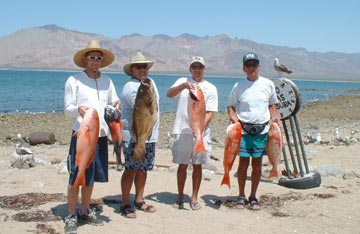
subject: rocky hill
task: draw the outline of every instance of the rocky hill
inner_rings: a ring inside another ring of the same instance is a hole
[[[86,47],[88,39],[97,39],[101,41],[102,46],[113,51],[117,57],[116,61],[106,70],[122,72],[123,65],[127,62],[131,53],[135,51],[142,51],[146,57],[155,61],[151,73],[166,73],[187,74],[188,58],[193,55],[200,55],[205,57],[207,64],[207,74],[223,76],[243,76],[242,65],[242,55],[252,50],[260,55],[263,76],[276,77],[277,73],[273,68],[274,58],[276,57],[295,73],[286,77],[297,79],[338,80],[360,81],[360,53],[351,54],[334,52],[325,53],[311,52],[303,48],[292,48],[285,46],[274,46],[237,38],[232,38],[224,34],[213,36],[200,37],[185,33],[176,37],[159,34],[151,36],[145,36],[138,34],[126,35],[115,39],[102,35],[69,30],[55,25],[47,25],[39,27],[22,29],[7,36],[0,38],[0,50],[2,54],[0,58],[0,68],[5,69],[57,69],[72,70],[79,69],[72,63],[72,57],[77,50]]]

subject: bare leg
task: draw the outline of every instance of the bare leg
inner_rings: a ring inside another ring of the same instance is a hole
[[[177,172],[177,179],[178,193],[178,197],[179,201],[183,201],[184,197],[184,188],[186,180],[187,175],[187,171],[188,165],[186,164],[179,164]]]
[[[197,202],[198,200],[198,194],[201,183],[202,177],[202,165],[200,164],[193,164],[193,171],[192,178],[193,184],[192,189],[193,187],[193,192],[191,197],[191,201],[193,202]]]
[[[251,187],[251,191],[250,198],[255,198],[256,196],[257,189],[261,178],[262,166],[262,157],[258,157],[260,158],[252,158],[252,171],[251,180],[252,182]]]
[[[130,193],[133,181],[134,181],[135,174],[135,170],[125,170],[123,173],[121,180],[122,199],[122,206],[129,205],[130,203]]]
[[[247,157],[240,157],[239,161],[238,174],[238,180],[239,192],[239,196],[245,196],[245,187],[247,175],[247,171],[249,163],[249,158]]]
[[[147,177],[147,172],[145,171],[144,173],[138,170],[136,170],[135,175],[134,184],[135,182],[135,189],[136,193],[135,202],[136,202],[138,203],[143,202],[144,198],[143,197],[144,193],[144,189]]]
[[[79,191],[79,187],[75,187],[71,185],[68,185],[68,206],[69,214],[74,215],[76,215],[76,208],[78,200]]]
[[[84,214],[88,213],[88,210],[90,202],[93,189],[94,186],[83,186],[81,189],[81,210]]]

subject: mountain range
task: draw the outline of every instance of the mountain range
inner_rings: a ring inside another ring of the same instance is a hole
[[[82,32],[71,30],[54,25],[46,25],[40,27],[26,28],[0,38],[0,50],[2,54],[0,58],[0,69],[29,69],[64,70],[80,70],[73,62],[73,55],[79,50],[85,48],[89,39],[96,39],[100,41],[102,47],[109,49],[115,53],[116,59],[114,63],[105,70],[110,71],[123,72],[123,67],[129,60],[130,54],[135,51],[141,51],[147,59],[153,60],[155,63],[151,70],[150,74],[189,74],[188,69],[189,58],[194,55],[200,55],[206,59],[207,75],[237,77],[241,77],[245,75],[242,69],[242,56],[249,51],[258,53],[261,63],[261,75],[269,77],[277,77],[278,73],[273,68],[275,56],[294,73],[285,76],[291,79],[304,79],[350,81],[360,81],[360,53],[350,53],[330,52],[326,53],[312,52],[302,48],[292,48],[285,46],[279,46],[263,44],[248,40],[230,37],[225,34],[201,37],[185,33],[175,37],[162,34],[147,36],[138,34],[126,35],[115,39],[99,34]]]

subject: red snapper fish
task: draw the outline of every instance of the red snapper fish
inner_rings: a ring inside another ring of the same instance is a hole
[[[105,109],[105,113],[104,117],[109,127],[112,140],[114,147],[114,152],[116,156],[117,169],[120,170],[122,166],[124,164],[121,158],[121,154],[123,137],[123,124],[121,118],[121,113],[119,109],[114,107],[110,105],[108,105]]]
[[[227,135],[225,143],[224,154],[223,164],[224,170],[224,175],[222,180],[221,185],[228,185],[229,188],[231,188],[230,183],[230,178],[229,173],[233,165],[239,150],[242,137],[242,126],[240,122],[235,122],[237,123],[231,124],[227,127]]]
[[[98,113],[95,108],[89,108],[85,113],[82,121],[79,130],[75,132],[77,138],[76,151],[76,159],[75,164],[78,168],[78,173],[75,181],[73,186],[86,186],[85,173],[86,169],[90,166],[93,161],[96,148],[98,141],[98,139],[100,124]]]
[[[203,137],[205,125],[205,116],[206,112],[205,101],[204,95],[199,85],[193,83],[193,88],[191,88],[189,92],[188,111],[190,126],[193,132],[195,139],[195,144],[193,154],[195,156],[200,153],[201,153],[206,156],[206,151],[205,146],[203,141]]]
[[[134,108],[133,115],[132,132],[132,136],[136,143],[134,150],[133,157],[136,160],[140,160],[144,161],[145,157],[145,148],[146,140],[150,139],[152,132],[153,128],[157,121],[158,110],[157,97],[154,87],[150,79],[142,80],[137,92]]]
[[[272,165],[272,169],[268,178],[270,178],[274,177],[277,179],[279,179],[281,175],[278,166],[280,163],[281,154],[283,142],[282,139],[281,132],[280,128],[277,123],[272,123],[269,130],[268,135],[268,141],[266,146],[266,150],[270,164]]]

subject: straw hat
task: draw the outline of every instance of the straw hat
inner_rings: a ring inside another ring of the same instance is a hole
[[[101,68],[104,67],[108,66],[114,61],[115,57],[115,55],[110,51],[106,49],[100,47],[99,41],[95,40],[90,40],[88,43],[88,44],[87,48],[80,50],[74,55],[74,63],[78,66],[82,68],[86,68],[86,66],[84,62],[84,58],[86,54],[87,53],[91,51],[100,51],[103,55],[104,60],[103,58],[101,65]]]
[[[145,58],[141,52],[136,52],[132,54],[131,54],[130,58],[130,62],[123,67],[124,72],[128,75],[131,76],[132,76],[131,69],[131,65],[136,64],[142,64],[146,63],[148,65],[147,69],[150,69],[151,67],[154,63],[153,61],[147,60]]]

